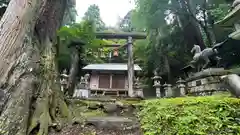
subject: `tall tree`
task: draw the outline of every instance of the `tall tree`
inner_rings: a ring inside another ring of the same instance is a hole
[[[84,66],[86,61],[83,60],[86,59],[85,54],[87,49],[93,48],[93,43],[95,39],[94,36],[94,31],[92,22],[86,21],[82,21],[82,22],[63,27],[59,30],[58,35],[60,39],[60,50],[58,59],[60,63],[59,64],[61,71],[64,69],[68,69],[69,71],[69,79],[67,87],[68,91],[68,95],[72,96],[74,91],[77,80],[77,76],[79,75],[79,71],[78,69]]]
[[[120,20],[119,24],[118,25],[120,26],[118,26],[122,31],[129,32],[135,31],[134,27],[133,27],[131,18],[132,16],[133,10],[131,10],[121,19]]]
[[[85,13],[83,19],[85,20],[92,21],[96,24],[95,25],[97,31],[101,31],[105,29],[105,25],[101,18],[100,14],[100,10],[98,6],[99,5],[94,4],[89,6],[87,11]]]
[[[176,82],[174,80],[181,75],[181,71],[179,70],[191,61],[192,55],[189,53],[194,44],[200,44],[202,49],[206,46],[211,45],[213,41],[211,36],[212,33],[210,28],[213,27],[214,22],[222,18],[226,13],[229,8],[227,4],[222,0],[197,0],[152,0],[136,0],[136,7],[133,11],[132,18],[132,25],[138,29],[145,29],[148,33],[148,44],[147,42],[143,48],[139,43],[135,46],[136,53],[135,51],[136,56],[141,62],[146,80],[148,84],[152,81],[148,79],[153,76],[153,70],[157,68],[162,76],[164,81]],[[208,39],[210,36],[210,40]]]
[[[0,113],[0,134],[9,135],[25,135],[37,133],[39,135],[48,135],[48,126],[54,123],[59,123],[60,120],[65,119],[69,119],[70,117],[67,107],[64,101],[63,96],[60,92],[59,82],[57,68],[55,61],[55,46],[56,32],[61,25],[66,8],[74,5],[68,5],[66,0],[11,0],[0,22],[1,28],[0,41],[0,87],[5,93],[4,104]]]

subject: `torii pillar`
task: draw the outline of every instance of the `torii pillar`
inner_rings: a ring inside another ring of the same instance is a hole
[[[134,81],[134,67],[133,52],[133,43],[132,38],[133,37],[129,36],[127,41],[127,45],[128,61],[128,95],[131,97],[135,96],[134,95],[134,91],[133,87]]]

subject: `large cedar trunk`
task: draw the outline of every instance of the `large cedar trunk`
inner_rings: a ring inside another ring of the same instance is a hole
[[[0,88],[5,92],[4,99],[4,104],[0,114],[0,134],[9,135],[26,135],[37,131],[38,135],[47,135],[49,125],[60,122],[57,116],[64,118],[69,118],[69,113],[60,90],[56,68],[54,46],[53,46],[56,34],[56,31],[60,26],[66,6],[66,0],[11,0],[7,9],[0,22],[0,76]]]

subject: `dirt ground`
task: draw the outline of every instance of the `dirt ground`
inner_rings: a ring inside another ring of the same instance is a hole
[[[78,125],[72,125],[74,126],[69,126],[64,128],[61,132],[50,133],[50,135],[143,135],[140,130],[139,128],[130,129],[120,130],[111,130],[97,129],[97,130],[92,126],[82,127],[84,126]]]

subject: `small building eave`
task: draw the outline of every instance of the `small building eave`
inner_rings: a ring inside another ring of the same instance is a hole
[[[82,70],[86,70],[99,71],[126,71],[128,70],[127,65],[128,64],[122,63],[105,63],[103,64],[90,64],[82,68]],[[134,66],[134,71],[140,71],[142,70],[136,63]]]

